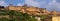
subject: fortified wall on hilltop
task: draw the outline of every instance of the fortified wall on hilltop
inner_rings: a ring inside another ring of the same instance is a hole
[[[37,8],[39,7],[29,6],[25,5],[23,6],[8,6],[7,9],[9,10],[13,10],[23,12],[25,12],[34,14],[35,12],[35,14],[38,13],[45,13],[46,12],[46,8]]]
[[[0,10],[13,10],[25,13],[34,14],[41,14],[39,13],[46,14],[50,14],[50,12],[45,9],[47,8],[40,8],[32,6],[26,6],[28,5],[20,6],[15,6],[9,5],[9,6],[5,8],[1,7],[3,8],[0,8]]]

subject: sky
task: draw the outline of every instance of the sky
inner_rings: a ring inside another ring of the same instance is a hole
[[[27,4],[29,6],[33,6],[41,8],[46,8],[48,10],[55,10],[60,11],[60,0],[0,0],[0,5],[3,6],[9,6],[7,5],[11,4],[15,6],[24,6],[22,5]]]

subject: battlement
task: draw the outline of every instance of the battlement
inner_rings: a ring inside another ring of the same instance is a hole
[[[43,14],[51,14],[55,12],[52,12],[52,13],[46,10],[46,8],[40,8],[32,6],[28,7],[29,6],[9,6],[5,8],[3,7],[5,6],[0,6],[1,9],[0,10],[13,10],[21,12],[27,13],[31,14],[29,13],[34,14],[38,14],[42,13]]]

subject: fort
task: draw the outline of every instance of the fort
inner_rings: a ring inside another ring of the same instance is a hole
[[[14,10],[14,11],[23,12],[23,13],[28,13],[29,15],[34,15],[37,20],[42,21],[40,20],[40,15],[49,15],[49,17],[52,17],[52,18],[46,18],[45,21],[56,21],[57,20],[57,21],[60,20],[60,13],[54,10],[53,11],[47,11],[46,8],[38,8],[38,7],[34,7],[34,6],[27,6],[27,5],[23,5],[23,6],[13,6],[13,5],[9,5],[10,6],[4,7],[4,6],[0,6],[0,11],[4,11],[5,10],[5,11]],[[9,19],[9,15],[6,15],[6,16],[0,16],[0,18],[5,17]],[[58,15],[58,16],[55,16],[55,15]],[[51,16],[52,14],[53,16]],[[57,20],[57,19],[59,19]],[[32,16],[31,17],[32,17]],[[56,20],[55,20],[56,19]]]
[[[24,6],[17,6],[9,5],[8,7],[4,8],[4,6],[0,6],[0,10],[13,10],[25,13],[34,14],[34,15],[37,14],[35,15],[39,14],[37,15],[42,14],[57,14],[57,12],[56,11],[52,11],[50,12],[45,9],[47,8],[40,8],[32,6],[22,5]]]

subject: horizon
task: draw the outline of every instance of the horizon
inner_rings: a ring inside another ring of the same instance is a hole
[[[22,5],[27,4],[29,6],[33,6],[41,8],[46,8],[48,10],[55,10],[60,11],[60,0],[0,0],[0,5],[3,6],[9,6],[7,5],[12,4],[14,6],[24,6]]]

